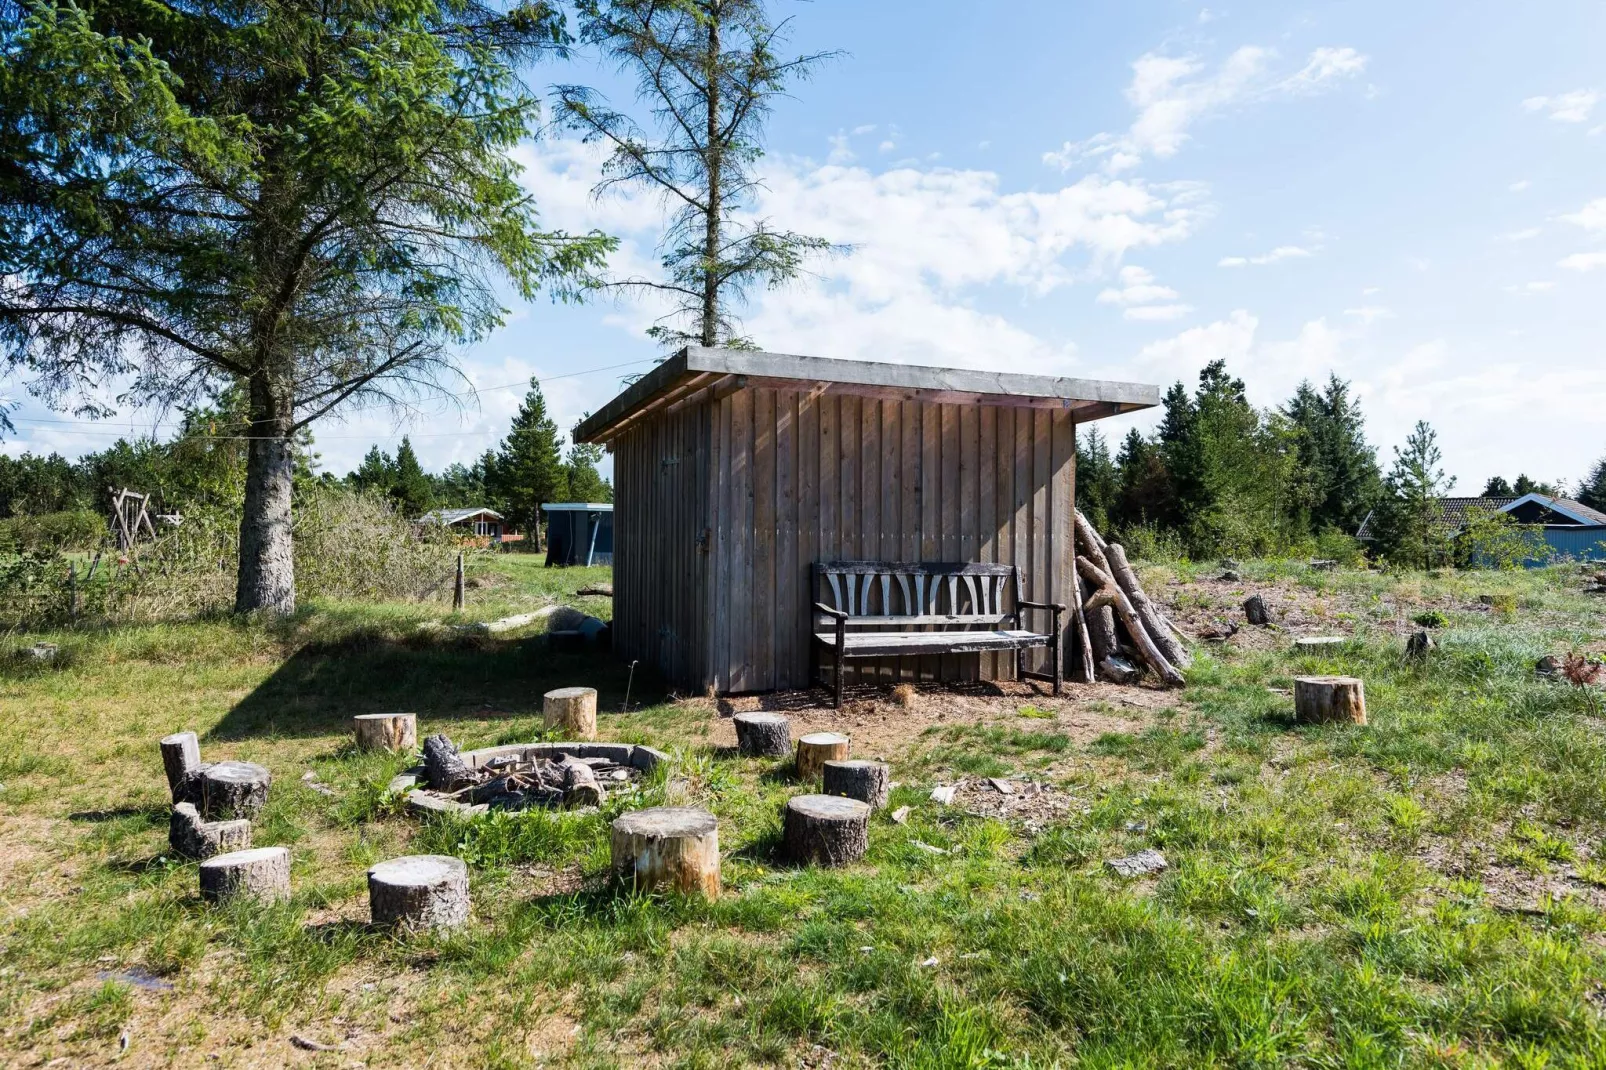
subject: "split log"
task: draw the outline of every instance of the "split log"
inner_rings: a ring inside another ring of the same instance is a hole
[[[810,784],[819,783],[824,763],[828,761],[848,759],[850,751],[850,740],[848,736],[830,732],[819,732],[800,737],[796,747],[795,770],[798,780]]]
[[[1249,597],[1243,604],[1243,608],[1246,619],[1251,625],[1264,626],[1270,624],[1271,620],[1270,612],[1262,595],[1256,594]]]
[[[1191,665],[1191,655],[1185,646],[1177,641],[1171,633],[1165,616],[1145,593],[1120,544],[1108,543],[1106,550],[1108,560],[1113,570],[1111,576],[1126,595],[1155,645],[1172,665],[1185,669]]]
[[[629,812],[613,822],[611,838],[611,868],[616,879],[641,891],[670,890],[717,899],[721,890],[717,822],[713,814],[692,808],[660,807]]]
[[[435,734],[425,740],[423,748],[423,761],[426,782],[431,790],[448,793],[457,791],[478,781],[471,768],[460,756],[457,746],[445,734]]]
[[[290,898],[290,851],[286,848],[277,846],[238,851],[217,855],[201,863],[199,869],[200,893],[207,901],[217,903],[237,898],[249,898],[266,904]]]
[[[166,736],[158,742],[173,803],[199,801],[199,779],[204,767],[201,762],[197,734],[191,730]]]
[[[1102,571],[1087,557],[1078,556],[1077,565],[1083,576],[1092,584],[1099,588],[1110,588],[1113,598],[1112,605],[1130,637],[1137,646],[1139,654],[1148,666],[1167,686],[1180,687],[1185,685],[1185,680],[1158,649],[1139,619],[1130,602],[1108,574]]]
[[[1072,634],[1076,650],[1076,657],[1071,660],[1071,677],[1079,682],[1090,683],[1095,682],[1095,663],[1091,647],[1089,631],[1084,610],[1080,578],[1073,568],[1069,576],[1072,587]]]
[[[394,926],[417,931],[455,928],[467,922],[470,910],[469,878],[466,865],[455,857],[439,855],[419,855],[400,857],[375,864],[367,873],[372,923],[377,925]]]
[[[592,740],[596,739],[597,693],[594,688],[570,687],[547,692],[543,697],[544,724],[548,731],[558,727],[567,739],[580,740]]]
[[[792,752],[789,718],[779,714],[754,712],[735,714],[732,719],[736,734],[739,752],[744,756],[755,757],[784,757]]]
[[[200,809],[207,821],[240,817],[253,818],[260,812],[266,803],[271,781],[271,773],[265,768],[254,763],[238,761],[226,761],[207,766],[200,778],[202,803]]]
[[[839,866],[862,859],[868,848],[868,826],[871,806],[858,800],[828,795],[803,795],[788,800],[784,812],[784,849],[786,857],[795,863]]]
[[[1363,725],[1367,724],[1363,681],[1357,678],[1335,676],[1295,677],[1294,693],[1296,720],[1317,723],[1341,722]]]
[[[566,756],[558,763],[563,779],[563,787],[566,806],[601,806],[607,795],[597,780],[593,768],[586,762],[573,756]]]
[[[249,849],[251,844],[251,823],[247,818],[210,822],[204,821],[196,807],[190,801],[176,804],[170,817],[169,838],[170,847],[178,856],[204,860],[220,854]]]
[[[883,808],[886,804],[890,788],[890,771],[887,765],[875,762],[859,760],[835,760],[825,762],[822,767],[823,794],[841,796],[867,803],[873,808]]]
[[[394,753],[409,753],[417,746],[416,725],[416,714],[410,713],[357,715],[353,718],[355,742],[359,750],[370,751],[382,750]]]
[[[1110,606],[1114,597],[1107,593],[1094,594],[1087,604],[1085,616],[1089,632],[1089,640],[1096,666],[1111,656],[1119,653],[1119,645],[1116,632],[1114,613]]]
[[[1075,515],[1075,538],[1083,553],[1104,575],[1109,575],[1112,571],[1107,555],[1107,544],[1082,513],[1078,510]]]

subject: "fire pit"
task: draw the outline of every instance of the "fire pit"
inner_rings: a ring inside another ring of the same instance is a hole
[[[416,813],[480,814],[492,809],[556,808],[599,805],[612,793],[636,791],[641,779],[669,760],[666,754],[647,746],[615,743],[563,742],[506,745],[461,752],[443,735],[425,740],[423,763],[394,777],[388,786],[392,793],[406,793],[406,805]]]

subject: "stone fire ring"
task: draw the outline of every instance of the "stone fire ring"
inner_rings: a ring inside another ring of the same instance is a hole
[[[563,756],[604,759],[640,770],[644,774],[651,774],[660,764],[669,762],[668,755],[649,746],[615,743],[567,742],[514,744],[461,752],[460,758],[472,768],[479,768],[491,760],[510,757],[528,761],[538,759],[555,760]],[[418,765],[394,777],[387,787],[392,794],[405,793],[406,806],[416,814],[438,814],[447,813],[469,816],[487,813],[489,804],[473,804],[451,800],[413,789],[425,787],[424,766]]]

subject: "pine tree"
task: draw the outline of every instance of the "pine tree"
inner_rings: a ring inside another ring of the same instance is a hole
[[[375,444],[370,449],[357,469],[347,477],[347,481],[357,490],[389,494],[395,478],[395,466],[391,458]]]
[[[1124,440],[1116,461],[1119,485],[1115,513],[1111,520],[1111,527],[1117,531],[1137,525],[1170,526],[1165,522],[1172,514],[1174,507],[1174,495],[1170,473],[1166,469],[1162,448],[1143,437],[1136,429],[1131,429]]]
[[[1403,448],[1395,446],[1393,466],[1385,482],[1386,494],[1375,515],[1378,547],[1385,555],[1398,563],[1427,568],[1443,565],[1451,561],[1453,533],[1445,522],[1440,500],[1454,487],[1455,477],[1447,477],[1441,466],[1442,456],[1435,431],[1424,421],[1418,421]]]
[[[1513,489],[1509,482],[1500,476],[1493,476],[1488,479],[1482,492],[1482,497],[1490,498],[1499,497],[1514,497]]]
[[[1105,438],[1096,427],[1090,427],[1085,434],[1079,435],[1076,469],[1076,489],[1077,507],[1085,514],[1097,530],[1108,530],[1117,502],[1120,487],[1119,474]]]
[[[1576,496],[1579,502],[1594,509],[1606,511],[1606,456],[1603,456],[1594,466],[1581,483]]]
[[[568,489],[568,500],[578,502],[611,503],[613,499],[613,487],[597,472],[597,465],[601,460],[603,451],[599,445],[574,443],[570,446],[564,465]]]
[[[1519,497],[1534,493],[1554,497],[1559,495],[1560,491],[1557,485],[1552,483],[1533,480],[1525,474],[1519,474],[1513,485],[1513,493]]]
[[[388,493],[404,517],[412,519],[420,516],[431,508],[433,503],[433,489],[429,477],[424,473],[408,438],[404,436],[398,448],[393,468],[393,476]]]
[[[507,436],[502,440],[487,482],[501,504],[500,510],[510,527],[535,535],[539,534],[542,517],[540,506],[544,503],[568,500],[568,486],[560,449],[557,425],[548,415],[538,380],[532,378],[531,386]]]
[[[1350,384],[1332,374],[1324,390],[1319,392],[1308,382],[1303,382],[1281,412],[1296,428],[1300,491],[1309,508],[1309,528],[1315,532],[1333,530],[1352,535],[1376,503],[1383,487],[1374,449],[1366,442],[1363,416],[1358,402],[1350,396]]]

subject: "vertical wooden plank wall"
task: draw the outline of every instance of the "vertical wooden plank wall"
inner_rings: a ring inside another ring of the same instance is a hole
[[[708,553],[657,528],[678,523],[674,495],[698,492],[651,471],[660,486],[629,485],[665,510],[643,527],[621,525],[616,536],[705,560],[684,574],[705,589],[688,602],[701,615],[706,635],[687,659],[688,683],[724,692],[759,691],[807,686],[813,670],[809,606],[819,599],[811,569],[815,561],[853,559],[997,561],[1021,566],[1025,598],[1068,603],[1073,550],[1074,424],[1067,411],[945,405],[834,394],[800,386],[799,391],[747,387],[705,406],[691,434],[706,435],[704,493],[696,527],[711,531]],[[1013,658],[964,656],[856,663],[862,679],[1007,677],[1013,674]],[[630,588],[669,563],[644,564],[623,549],[615,611],[629,625],[626,650],[645,639],[631,609],[639,596]],[[630,432],[618,444],[621,462],[641,432]],[[675,614],[674,594],[660,593],[670,604],[651,612]],[[1046,628],[1046,614],[1035,614],[1026,626]],[[1046,667],[1047,652],[1037,652],[1033,663]]]

